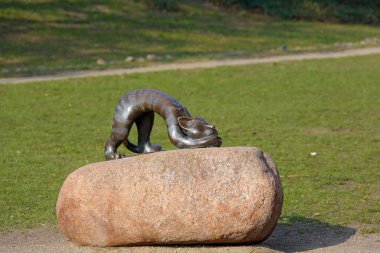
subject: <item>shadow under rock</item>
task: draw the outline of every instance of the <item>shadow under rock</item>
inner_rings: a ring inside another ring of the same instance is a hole
[[[292,252],[312,250],[314,249],[337,245],[343,243],[356,233],[356,229],[355,228],[329,224],[315,219],[311,219],[299,216],[284,217],[283,220],[287,220],[289,224],[278,224],[272,235],[265,241],[258,245],[266,247],[276,250],[286,252]]]
[[[194,245],[166,245],[131,247],[121,247],[93,248],[96,252],[101,253],[105,252],[120,253],[128,252],[141,253],[154,252],[159,253],[182,252],[190,253],[194,252],[199,253],[207,252],[224,253],[230,252],[241,253],[254,253],[291,252],[305,251],[337,245],[343,243],[356,233],[356,229],[342,226],[329,224],[315,219],[311,219],[300,216],[293,216],[291,217],[283,217],[282,220],[288,222],[285,224],[278,224],[272,235],[264,242],[257,244],[216,244]]]

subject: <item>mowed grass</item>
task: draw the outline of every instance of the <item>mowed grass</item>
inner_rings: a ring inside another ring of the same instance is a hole
[[[380,73],[379,69],[380,55],[351,58],[281,63],[239,67],[226,67],[203,70],[177,71],[36,83],[0,87],[1,124],[0,129],[0,230],[35,227],[56,222],[55,205],[60,188],[67,175],[77,168],[86,164],[104,160],[103,147],[110,133],[114,109],[120,97],[127,91],[145,87],[159,89],[176,97],[195,115],[203,116],[216,125],[223,140],[223,146],[257,146],[271,154],[278,166],[282,179],[285,198],[281,222],[300,220],[317,220],[322,224],[345,225],[360,224],[364,232],[378,232],[380,220]],[[156,117],[156,124],[153,130],[152,142],[163,144],[165,149],[175,149],[168,140],[165,127],[161,118]],[[310,152],[316,152],[317,156],[311,156]]]
[[[178,12],[169,12],[155,11],[148,8],[140,1],[126,0],[95,1],[21,0],[0,0],[0,77],[24,76],[48,74],[77,70],[133,67],[164,62],[191,60],[272,55],[310,51],[338,49],[347,45],[353,47],[363,46],[360,42],[367,46],[379,45],[380,28],[376,26],[334,24],[279,20],[242,11],[227,11],[200,1],[183,1]],[[147,59],[147,54],[155,54],[153,61]],[[132,62],[124,61],[130,55],[136,60]]]

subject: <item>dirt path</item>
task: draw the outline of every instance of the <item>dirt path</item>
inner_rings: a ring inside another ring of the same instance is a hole
[[[344,57],[359,56],[375,54],[380,54],[380,47],[374,47],[372,48],[365,48],[334,52],[323,52],[309,53],[293,55],[277,56],[262,58],[240,59],[236,59],[212,61],[208,61],[189,63],[181,63],[163,64],[154,66],[126,69],[117,69],[93,71],[84,71],[70,72],[54,75],[53,75],[19,78],[0,78],[0,84],[12,84],[32,82],[36,82],[67,79],[71,78],[88,77],[93,77],[113,75],[121,75],[137,73],[142,73],[164,71],[168,70],[185,69],[207,68],[211,68],[223,66],[235,66],[255,64],[270,63],[288,61],[295,61],[313,59],[341,58]]]
[[[129,247],[102,248],[88,247],[79,247],[73,244],[60,233],[57,228],[48,229],[44,228],[29,230],[22,232],[14,232],[6,234],[0,234],[0,252],[5,253],[37,253],[41,252],[52,253],[75,253],[79,252],[88,253],[96,252],[103,253],[107,252],[122,253],[203,253],[211,252],[220,253],[251,253],[255,252],[260,253],[287,252],[326,252],[330,253],[341,252],[380,252],[380,234],[373,234],[361,235],[357,233],[355,228],[347,227],[332,226],[325,223],[294,223],[291,225],[279,225],[271,237],[263,243],[256,245],[241,245],[181,246]]]

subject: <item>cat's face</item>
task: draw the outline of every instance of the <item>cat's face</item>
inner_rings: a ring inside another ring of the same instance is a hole
[[[179,117],[178,120],[179,125],[184,133],[189,137],[193,139],[198,139],[215,135],[216,136],[218,136],[218,133],[214,126],[209,124],[208,121],[200,117],[191,118],[183,117]]]

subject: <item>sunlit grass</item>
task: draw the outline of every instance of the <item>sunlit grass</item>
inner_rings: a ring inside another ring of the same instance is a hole
[[[114,108],[121,95],[130,90],[145,87],[159,89],[174,96],[187,106],[192,114],[203,116],[216,125],[223,140],[223,146],[257,146],[269,153],[277,163],[282,179],[285,199],[282,217],[286,219],[316,219],[327,223],[343,225],[361,223],[364,232],[378,231],[375,225],[380,223],[379,199],[380,165],[380,74],[378,67],[379,55],[344,59],[295,62],[238,67],[227,67],[204,70],[174,71],[156,73],[81,79],[7,86],[0,86],[0,140],[0,229],[33,227],[55,222],[55,202],[64,179],[73,170],[88,163],[102,161],[104,144],[110,133]],[[156,116],[156,124],[153,130],[152,142],[164,144],[164,149],[174,149],[168,140],[163,120]],[[311,156],[310,152],[316,152],[317,156]]]

